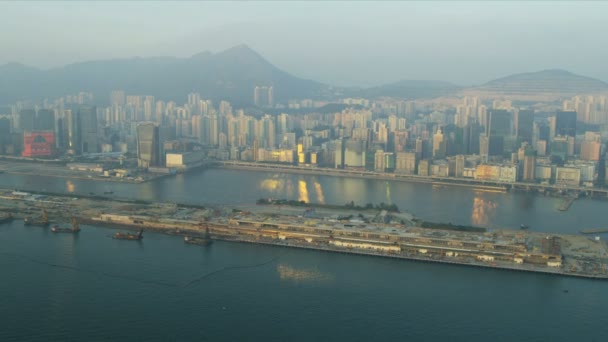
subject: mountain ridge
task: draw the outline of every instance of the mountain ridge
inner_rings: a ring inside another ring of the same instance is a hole
[[[242,106],[252,105],[253,97],[253,90],[256,85],[274,85],[274,97],[280,101],[292,98],[305,97],[315,98],[326,96],[328,86],[321,83],[296,77],[274,66],[259,54],[246,45],[238,45],[232,48],[215,53],[205,51],[186,58],[169,57],[129,58],[78,62],[47,70],[32,68],[16,63],[11,63],[0,66],[0,103],[12,103],[20,99],[54,97],[82,91],[92,92],[96,98],[107,99],[112,90],[121,89],[131,94],[152,95],[160,99],[183,101],[189,92],[196,91],[213,100],[227,100]]]
[[[253,90],[256,85],[274,86],[274,95],[277,102],[300,98],[329,99],[339,94],[343,96],[372,98],[389,97],[405,99],[430,98],[468,93],[507,94],[529,95],[544,93],[553,93],[561,96],[608,91],[608,83],[598,79],[580,75],[561,69],[547,69],[538,71],[512,74],[492,80],[478,86],[466,87],[439,80],[416,80],[408,79],[373,87],[335,87],[312,80],[297,77],[275,66],[262,55],[244,43],[219,52],[204,51],[185,58],[166,56],[121,58],[115,59],[83,61],[45,70],[15,62],[0,65],[0,103],[9,104],[21,99],[39,99],[57,97],[82,91],[93,92],[96,98],[106,100],[112,90],[121,89],[131,94],[142,95],[153,95],[159,99],[183,101],[189,92],[195,91],[212,100],[228,100],[239,106],[250,106],[253,100]]]

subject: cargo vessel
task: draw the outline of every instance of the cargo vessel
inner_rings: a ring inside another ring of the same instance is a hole
[[[74,234],[79,232],[81,230],[77,221],[75,218],[72,218],[71,223],[71,227],[61,227],[58,225],[54,225],[51,229],[52,232],[57,233],[70,233]]]
[[[142,229],[136,234],[132,233],[118,232],[113,235],[114,240],[115,239],[128,240],[139,240],[143,239],[143,229]]]

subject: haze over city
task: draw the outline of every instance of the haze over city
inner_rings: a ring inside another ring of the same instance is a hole
[[[608,2],[438,2],[286,1],[252,2],[102,1],[0,2],[0,272],[6,275],[0,282],[2,327],[0,341],[471,341],[607,341],[608,224],[604,214],[608,201],[608,46],[606,42]]]
[[[605,19],[608,8],[607,2],[511,2],[413,2],[275,2],[116,2],[39,2],[3,2],[0,29],[4,32],[20,32],[0,35],[0,44],[3,48],[0,63],[17,62],[36,67],[49,68],[82,61],[103,59],[160,56],[188,57],[206,50],[216,52],[245,43],[280,68],[300,77],[340,86],[373,86],[405,79],[416,80],[441,80],[467,86],[482,83],[511,74],[557,68],[608,81],[608,69],[604,66],[608,57],[608,49],[603,42],[608,23]]]

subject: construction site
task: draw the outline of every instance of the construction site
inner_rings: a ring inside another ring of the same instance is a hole
[[[523,230],[494,230],[482,232],[423,228],[416,226],[416,221],[411,215],[374,209],[360,210],[296,207],[280,205],[255,205],[227,207],[206,207],[169,203],[152,203],[129,200],[78,197],[0,190],[0,212],[17,219],[27,219],[31,222],[65,223],[75,219],[84,224],[158,232],[172,235],[201,236],[207,233],[215,240],[234,241],[348,253],[513,270],[602,279],[608,279],[608,245],[602,240],[581,235],[550,234]],[[82,226],[81,238],[86,237],[86,226]]]

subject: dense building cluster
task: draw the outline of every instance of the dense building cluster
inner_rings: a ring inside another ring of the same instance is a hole
[[[196,93],[187,94],[186,103],[159,100],[152,96],[131,95],[119,90],[112,91],[108,99],[95,100],[92,94],[84,92],[35,105],[24,101],[0,109],[0,154],[27,157],[56,157],[121,153],[136,156],[139,169],[185,168],[197,165],[204,159],[235,160],[398,173],[422,176],[466,178],[498,182],[542,182],[575,186],[603,184],[605,176],[603,135],[608,116],[605,96],[577,96],[562,102],[528,105],[514,104],[509,100],[490,100],[471,96],[412,101],[388,99],[338,99],[334,101],[292,100],[284,104],[274,103],[272,86],[259,85],[251,91],[256,107],[234,109],[228,101],[213,102]]]

